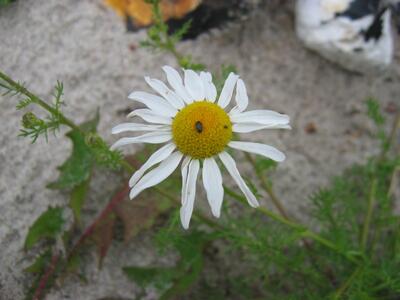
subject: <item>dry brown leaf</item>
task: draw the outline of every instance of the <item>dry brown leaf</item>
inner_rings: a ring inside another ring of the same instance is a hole
[[[149,26],[152,22],[152,6],[144,1],[142,0],[104,0],[106,4],[115,10],[120,16],[125,18],[128,17],[132,18],[136,26]],[[202,0],[161,0],[160,6],[164,21],[172,18],[176,19],[180,19],[198,7]]]
[[[105,257],[112,242],[113,237],[114,233],[115,215],[112,213],[108,215],[96,225],[93,235],[93,238],[96,245],[99,258],[99,268],[101,268],[103,261],[104,257]]]
[[[115,207],[114,211],[117,216],[122,220],[124,227],[124,239],[126,243],[140,231],[150,227],[154,224],[156,217],[168,209],[171,206],[166,202],[157,198],[153,198],[147,197],[148,193],[146,193],[139,199],[135,199],[135,201],[129,200],[125,200],[120,203]]]
[[[142,230],[149,228],[154,224],[157,217],[171,207],[171,204],[169,200],[162,198],[155,198],[151,192],[145,192],[134,201],[129,200],[126,196],[129,190],[128,184],[125,188],[115,195],[111,201],[96,220],[86,231],[83,235],[86,236],[90,236],[96,245],[99,258],[99,267],[101,268],[104,259],[113,240],[115,223],[117,217],[122,221],[124,228],[124,239],[126,243],[128,241]]]

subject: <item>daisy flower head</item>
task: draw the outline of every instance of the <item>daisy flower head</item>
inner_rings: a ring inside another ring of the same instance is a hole
[[[285,155],[275,148],[264,144],[250,142],[232,141],[233,133],[248,133],[257,130],[279,128],[289,129],[289,116],[269,110],[255,110],[245,111],[249,101],[244,82],[234,73],[229,74],[218,98],[216,88],[212,81],[211,73],[205,72],[196,73],[192,70],[184,70],[183,80],[177,70],[165,65],[163,69],[170,87],[157,79],[145,77],[145,81],[158,95],[140,91],[132,92],[128,98],[141,103],[147,107],[132,111],[128,116],[140,118],[148,123],[123,123],[111,129],[113,134],[124,132],[147,132],[139,136],[122,138],[113,145],[112,149],[134,143],[164,144],[161,148],[154,152],[144,164],[134,173],[129,182],[131,188],[130,195],[131,200],[144,190],[160,183],[170,175],[181,165],[182,184],[180,217],[184,229],[188,228],[193,210],[196,191],[196,184],[200,171],[207,198],[213,215],[219,218],[224,194],[222,175],[217,160],[221,161],[227,171],[232,177],[252,207],[260,206],[258,201],[241,176],[231,155],[226,152],[226,148],[231,148],[257,154],[279,162],[285,160]],[[235,101],[233,108],[227,109],[234,95]]]

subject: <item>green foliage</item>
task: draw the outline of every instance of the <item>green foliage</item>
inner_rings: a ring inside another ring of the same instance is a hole
[[[28,98],[20,100],[16,106],[17,111],[18,110],[21,110],[29,106],[29,105],[33,103],[33,102],[31,98]]]
[[[50,108],[50,113],[45,120],[39,119],[36,115],[31,112],[26,113],[23,117],[22,123],[23,129],[20,130],[20,136],[26,137],[30,137],[33,144],[37,140],[40,135],[44,135],[47,142],[48,138],[48,132],[55,134],[59,129],[62,122],[61,106],[63,103],[61,98],[63,94],[63,84],[58,81],[55,87],[54,98],[54,104]],[[37,102],[37,99],[31,95],[30,97],[20,100],[16,107],[19,110],[26,108],[31,104]],[[8,87],[9,91],[14,91],[16,95],[23,92],[19,89],[15,89]]]
[[[19,96],[22,94],[28,98],[20,101],[22,102],[23,101],[28,102],[30,101],[31,103],[36,102],[31,97],[31,95],[25,95],[24,92],[26,89],[23,82],[15,82],[16,84],[15,85],[11,84],[8,81],[9,77],[1,73],[0,76],[0,88],[6,91],[1,94],[3,96],[9,96],[14,97]],[[17,104],[17,108],[18,110],[18,106]]]
[[[20,130],[20,136],[29,137],[31,137],[32,141],[32,143],[34,143],[40,135],[44,134],[46,138],[47,141],[48,137],[47,133],[49,128],[54,126],[49,126],[46,122],[36,117],[33,113],[29,112],[23,115],[22,124],[24,128]]]
[[[70,138],[73,144],[73,147],[71,155],[59,168],[60,174],[58,179],[54,182],[49,184],[47,188],[58,189],[71,189],[77,186],[87,180],[90,176],[94,161],[92,153],[86,143],[84,138],[80,132],[73,130],[68,133],[66,137]]]
[[[169,31],[168,26],[163,19],[161,13],[159,4],[159,0],[148,0],[146,2],[152,5],[152,11],[153,15],[154,25],[149,28],[147,32],[147,40],[141,41],[140,45],[145,48],[148,48],[154,51],[159,51],[171,53],[177,60],[177,61],[182,68],[195,70],[200,71],[205,69],[205,65],[200,63],[195,63],[190,55],[182,55],[176,50],[176,45],[188,31],[191,25],[191,20],[185,22],[183,26],[178,30],[170,34]]]
[[[64,224],[63,213],[63,208],[59,207],[49,207],[33,224],[30,228],[26,237],[24,245],[24,249],[29,249],[33,247],[39,240],[44,239],[55,239],[61,232]]]
[[[93,167],[95,162],[92,152],[88,145],[87,145],[85,137],[81,131],[76,130],[72,130],[65,135],[72,141],[73,148],[70,157],[58,168],[60,172],[59,178],[54,182],[49,184],[47,188],[56,189],[72,189],[89,179]],[[94,119],[84,123],[80,128],[85,132],[95,132],[100,117],[97,114]]]
[[[244,179],[247,185],[250,189],[252,192],[256,197],[258,199],[262,198],[262,197],[259,191],[257,186],[253,183],[252,179],[246,176],[243,176]]]
[[[156,287],[160,290],[164,289],[171,284],[175,276],[175,268],[151,267],[136,267],[124,267],[123,271],[129,279],[133,281],[143,288],[144,288],[150,285],[154,285]]]
[[[235,66],[231,65],[222,65],[219,74],[214,75],[213,81],[219,94],[221,92],[225,82],[229,74],[232,72],[236,73],[237,71]]]
[[[15,1],[16,0],[0,0],[0,7],[3,6],[7,5]]]
[[[154,25],[149,28],[147,32],[147,40],[141,41],[141,46],[149,48],[153,50],[171,51],[175,51],[175,43],[174,45],[175,40],[170,37],[168,33],[168,28],[167,24],[163,20],[162,15],[159,4],[159,0],[145,1],[152,5],[152,11],[153,15]],[[182,31],[179,35],[183,35],[186,32]]]
[[[45,120],[39,118],[31,112],[26,113],[23,117],[22,122],[23,129],[20,130],[20,136],[26,137],[30,137],[33,143],[37,140],[40,135],[44,135],[47,142],[48,136],[48,132],[51,132],[55,134],[62,122],[61,117],[60,107],[62,103],[61,98],[63,91],[63,87],[61,83],[57,82],[54,95],[55,99],[54,103],[52,106],[45,104],[46,108],[49,113]],[[0,72],[0,87],[6,91],[1,95],[5,96],[8,95],[12,97],[23,96],[16,106],[17,110],[21,110],[26,108],[32,104],[36,104],[43,103],[38,97],[28,91],[22,83],[14,82],[11,78]]]
[[[366,299],[374,299],[382,292],[388,299],[399,296],[399,285],[386,289],[378,288],[382,285],[387,286],[391,283],[399,281],[399,274],[393,272],[391,268],[400,269],[400,260],[395,259],[395,254],[392,250],[392,232],[398,230],[398,220],[394,217],[392,209],[393,199],[387,194],[392,174],[397,164],[396,160],[388,160],[380,161],[370,160],[365,166],[355,166],[346,171],[343,175],[334,179],[331,187],[320,191],[312,197],[315,218],[320,222],[322,230],[321,234],[334,241],[337,246],[346,251],[359,252],[363,257],[364,263],[362,269],[354,279],[348,292],[349,299],[357,299],[358,295],[362,295]],[[373,227],[367,234],[367,246],[364,255],[360,242],[364,227],[365,218],[367,214],[367,203],[373,178],[378,180],[375,196],[376,204],[373,208],[371,223]],[[336,259],[330,256],[330,260],[337,269],[340,276],[347,273],[349,278],[354,268],[337,262],[333,263]]]
[[[90,179],[87,179],[76,186],[72,189],[70,199],[69,205],[72,210],[75,219],[77,223],[80,223],[81,215],[81,210],[83,206],[88,190],[90,182]]]
[[[380,106],[378,101],[377,100],[373,98],[369,98],[366,103],[367,105],[368,110],[367,113],[370,118],[374,121],[377,126],[380,126],[384,124],[385,123],[385,119],[381,112]]]
[[[43,273],[43,272],[50,261],[51,259],[51,252],[52,251],[48,250],[36,257],[35,261],[29,266],[27,268],[26,267],[24,271],[30,273]]]
[[[370,98],[366,100],[367,109],[367,113],[368,115],[375,124],[378,130],[377,131],[377,136],[379,140],[380,140],[382,145],[383,151],[387,151],[390,145],[389,144],[388,138],[385,131],[384,125],[386,120],[382,113],[381,108],[379,103],[376,99]]]
[[[200,63],[194,63],[193,60],[192,56],[188,55],[187,56],[183,56],[178,59],[178,62],[181,67],[185,69],[191,69],[195,71],[201,71],[205,69],[205,65]]]
[[[123,157],[120,151],[114,151],[110,150],[108,144],[96,133],[87,133],[85,140],[86,144],[90,149],[93,156],[97,164],[100,166],[114,170],[119,170],[121,167],[121,162],[123,161]]]
[[[317,243],[303,240],[302,230],[292,230],[282,224],[263,220],[250,211],[241,210],[239,216],[225,219],[225,231],[221,233],[222,238],[227,239],[231,245],[225,245],[229,257],[239,257],[246,263],[233,266],[239,268],[242,274],[240,284],[243,294],[235,289],[236,282],[226,281],[227,289],[236,291],[236,299],[252,299],[261,294],[263,299],[336,299],[397,299],[399,295],[400,267],[398,237],[400,219],[392,212],[393,200],[387,193],[393,173],[398,164],[398,158],[381,160],[371,159],[367,164],[354,166],[345,171],[342,175],[333,179],[331,186],[322,189],[311,197],[313,208],[314,226],[320,228],[320,235],[328,240],[333,241],[337,247],[343,251],[360,257],[361,268],[329,249]],[[375,177],[378,181],[375,195],[376,199],[371,219],[371,228],[368,233],[367,246],[364,253],[361,243],[361,237],[367,212],[367,205],[371,184]],[[252,286],[258,286],[256,294],[252,293]],[[224,215],[232,213],[228,208]],[[228,197],[233,194],[227,191]],[[233,272],[229,269],[223,272]],[[206,294],[200,297],[206,298]]]
[[[227,219],[225,226],[229,230],[227,238],[229,242],[228,250],[230,257],[240,257],[240,261],[236,262],[232,267],[242,270],[240,286],[244,293],[240,299],[250,299],[255,298],[257,293],[262,293],[266,299],[284,299],[286,288],[302,290],[307,285],[307,290],[312,287],[311,281],[315,279],[320,280],[308,259],[308,253],[301,245],[302,231],[289,229],[283,225],[261,219],[254,211],[249,211],[243,209],[238,217]],[[234,288],[235,282],[228,282],[228,289],[234,289],[238,293],[242,293],[241,291]],[[251,286],[256,286],[261,290],[255,291]],[[294,299],[307,299],[297,295]],[[231,269],[225,272],[232,272]]]
[[[81,210],[85,200],[90,184],[90,179],[93,168],[96,162],[114,167],[119,156],[110,151],[103,140],[97,139],[97,143],[93,143],[93,138],[88,138],[89,136],[93,137],[97,136],[96,129],[100,118],[98,111],[93,119],[82,124],[79,129],[75,129],[67,133],[67,137],[72,141],[72,152],[69,158],[58,168],[60,172],[59,178],[54,182],[48,184],[48,188],[61,190],[66,189],[71,191],[71,193],[69,205],[73,212],[75,220],[78,224],[80,221]],[[56,99],[60,98],[62,93],[62,87],[56,95]]]
[[[51,251],[49,247],[44,253],[45,254],[40,255],[30,268],[33,267],[33,275],[35,275],[33,279],[33,283],[26,293],[25,298],[26,300],[30,300],[43,299],[46,293],[53,284],[54,284],[56,276],[60,274],[64,261],[60,254],[55,254],[54,252],[51,256]]]
[[[256,157],[256,170],[258,173],[271,172],[275,170],[278,165],[277,162],[273,161],[273,160],[262,157]]]
[[[190,29],[192,24],[192,22],[190,19],[183,24],[181,28],[180,28],[171,35],[171,39],[173,43],[178,43],[183,37]]]
[[[171,248],[178,251],[180,258],[175,267],[127,267],[123,269],[128,278],[134,281],[138,284],[143,287],[150,285],[155,286],[160,292],[160,299],[172,299],[189,290],[198,279],[204,266],[203,256],[204,246],[216,237],[209,234],[195,230],[187,234],[183,235],[175,221],[164,230],[160,231],[157,236],[158,245],[163,252]]]

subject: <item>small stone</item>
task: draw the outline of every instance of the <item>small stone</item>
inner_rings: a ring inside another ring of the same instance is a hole
[[[317,132],[317,128],[314,122],[309,122],[309,124],[308,122],[304,128],[305,132],[309,134],[315,134]]]

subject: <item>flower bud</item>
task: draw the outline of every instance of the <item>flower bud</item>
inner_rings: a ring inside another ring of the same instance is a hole
[[[31,112],[28,112],[24,114],[22,118],[22,123],[23,127],[27,129],[31,129],[33,128],[43,121],[37,117],[36,116],[35,114]]]
[[[96,148],[102,145],[102,140],[97,133],[91,132],[89,133],[87,133],[85,140],[86,144],[90,147]]]

